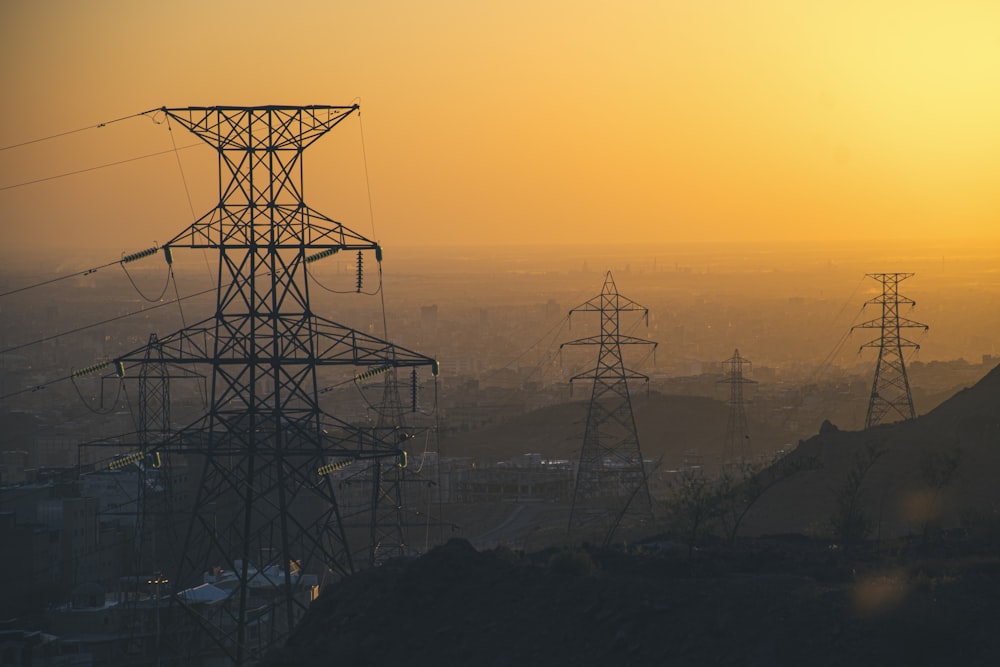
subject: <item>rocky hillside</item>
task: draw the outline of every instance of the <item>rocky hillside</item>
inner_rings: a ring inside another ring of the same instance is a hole
[[[664,544],[631,551],[551,552],[525,557],[507,551],[477,552],[467,542],[454,540],[413,561],[397,561],[354,576],[327,589],[314,604],[285,647],[272,653],[266,665],[435,665],[519,666],[524,665],[786,665],[798,667],[809,665],[1000,665],[1000,637],[994,624],[1000,616],[1000,559],[983,546],[960,553],[890,556],[830,549],[828,544],[799,538],[744,542],[738,552],[701,552],[693,560]]]
[[[393,561],[326,587],[284,647],[271,653],[267,665],[660,665],[918,666],[1000,664],[1000,486],[1000,368],[918,420],[857,432],[842,432],[830,423],[786,458],[804,468],[770,490],[753,509],[743,533],[798,533],[774,537],[743,537],[732,545],[707,541],[692,552],[663,536],[617,550],[555,551],[518,555],[505,548],[480,553],[463,540],[454,540],[417,559]],[[853,543],[823,537],[847,487],[852,488],[874,534]]]
[[[994,519],[1000,515],[1000,443],[1000,366],[973,386],[958,393],[927,414],[910,421],[880,426],[864,431],[840,431],[834,424],[825,423],[819,434],[800,444],[787,458],[811,469],[802,471],[770,490],[750,512],[745,522],[746,534],[789,533],[824,534],[852,476],[874,459],[857,488],[859,508],[871,522],[871,537],[884,537],[919,532],[928,524],[938,527],[955,527],[971,522]]]

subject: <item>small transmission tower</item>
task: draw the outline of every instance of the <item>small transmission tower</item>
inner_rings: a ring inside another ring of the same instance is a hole
[[[641,312],[648,326],[648,310],[618,293],[612,274],[608,272],[600,295],[571,310],[570,315],[581,312],[599,313],[601,330],[599,335],[563,343],[559,349],[568,346],[594,345],[599,347],[597,365],[593,369],[573,376],[569,381],[590,380],[593,384],[568,526],[569,538],[573,540],[594,534],[600,529],[604,531],[603,544],[609,544],[626,515],[640,521],[652,517],[652,507],[628,386],[629,379],[648,381],[648,377],[624,367],[622,345],[652,345],[655,351],[656,343],[620,333],[620,314],[624,312]]]
[[[895,416],[902,420],[913,419],[915,415],[910,387],[904,363],[903,348],[920,349],[918,344],[901,336],[901,329],[913,328],[927,330],[929,326],[899,316],[900,305],[916,306],[915,301],[899,295],[898,284],[914,273],[876,273],[866,275],[882,284],[882,293],[864,304],[881,306],[881,316],[855,326],[851,329],[880,329],[880,336],[860,346],[859,350],[866,348],[877,348],[879,352],[865,423],[866,429],[884,422],[889,417]]]
[[[748,423],[744,404],[743,385],[757,383],[744,377],[744,366],[751,366],[751,362],[741,356],[737,348],[732,357],[723,362],[723,367],[725,378],[719,382],[730,385],[729,410],[725,439],[722,452],[722,464],[748,459],[750,455],[750,437]]]

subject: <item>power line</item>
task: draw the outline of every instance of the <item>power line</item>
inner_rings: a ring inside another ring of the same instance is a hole
[[[0,147],[0,152],[50,140],[78,133],[92,129],[98,129],[119,122],[158,111],[160,109],[153,109],[103,122],[97,124],[58,133],[6,146]]]
[[[165,150],[94,166],[50,176],[0,187],[0,191],[8,190],[80,174],[120,165],[153,157],[155,157],[194,147],[201,144],[193,143],[178,148]]]
[[[85,330],[124,319],[185,300],[210,293],[215,292],[215,287],[159,303],[139,311],[134,311],[97,322],[85,325],[69,330],[0,350],[0,355],[53,340]]]
[[[108,263],[62,276],[60,276],[37,283],[31,284],[0,293],[0,298],[72,278],[93,274],[100,270],[120,263],[124,269],[125,264],[150,256],[160,250],[157,246],[153,246],[144,250],[126,255],[119,259]],[[169,255],[169,249],[165,246],[163,249],[167,257],[168,266],[171,262]],[[142,293],[131,279],[126,269],[126,273],[136,290],[142,297]]]
[[[55,384],[71,379],[72,375],[68,375],[48,382],[12,392],[0,396],[0,401],[19,395],[27,393],[32,393],[46,389]]]
[[[97,272],[98,270],[112,266],[121,262],[121,260],[117,260],[112,262],[70,274],[61,276],[33,284],[10,290],[6,292],[0,293],[0,297],[4,297],[64,280],[76,277],[88,275]]]

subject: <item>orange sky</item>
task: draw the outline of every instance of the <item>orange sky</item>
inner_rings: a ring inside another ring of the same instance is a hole
[[[991,0],[942,2],[894,1],[667,0],[470,2],[466,0],[323,2],[65,0],[5,0],[0,6],[0,146],[98,123],[162,105],[361,103],[376,230],[369,219],[359,124],[353,119],[306,153],[310,205],[391,245],[734,240],[1000,237],[1000,4]],[[103,170],[0,192],[4,252],[55,244],[108,248],[110,255],[164,241],[192,220],[175,155],[169,154]],[[168,130],[143,118],[0,153],[0,187],[172,148]],[[196,147],[179,153],[196,214],[207,211],[216,195],[211,153]],[[175,130],[179,147],[193,142]]]

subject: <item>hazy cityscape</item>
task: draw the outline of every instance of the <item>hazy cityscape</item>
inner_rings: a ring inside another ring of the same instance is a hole
[[[0,667],[655,666],[924,667],[1000,665],[1000,294],[999,3],[791,3],[781,0],[567,2],[171,2],[0,2],[0,648]]]
[[[355,257],[334,257],[309,267],[309,297],[316,313],[431,356],[441,364],[438,377],[398,381],[408,424],[423,434],[409,453],[417,471],[403,498],[413,523],[407,553],[415,555],[458,535],[483,548],[542,549],[562,543],[567,502],[571,501],[590,386],[570,388],[569,378],[593,365],[593,350],[559,349],[562,343],[595,333],[598,319],[568,312],[598,290],[610,270],[620,290],[649,308],[648,323],[641,313],[622,313],[621,331],[656,344],[624,361],[649,380],[630,385],[653,501],[669,504],[678,473],[721,464],[729,399],[722,364],[736,349],[750,362],[745,407],[750,422],[746,460],[773,461],[816,433],[827,420],[847,431],[863,428],[875,356],[859,349],[871,332],[850,329],[868,319],[864,305],[880,288],[864,273],[889,269],[915,272],[899,291],[919,304],[905,315],[930,327],[913,335],[920,349],[907,359],[915,410],[924,413],[996,367],[1000,309],[1000,276],[995,249],[940,245],[931,257],[907,252],[906,265],[866,247],[705,245],[664,248],[486,248],[386,249],[382,268],[362,271],[360,290]],[[213,313],[216,295],[211,267],[199,252],[173,258],[171,277],[159,252],[124,269],[92,256],[20,258],[7,264],[0,280],[0,346],[3,447],[0,486],[6,589],[29,595],[5,598],[5,615],[31,617],[48,609],[46,626],[72,647],[73,638],[100,631],[90,617],[57,609],[105,608],[102,600],[129,600],[126,583],[137,576],[160,581],[150,562],[165,567],[176,554],[168,544],[198,492],[196,461],[175,457],[170,472],[120,465],[114,443],[139,429],[138,398],[105,373],[88,373],[86,367],[110,361]],[[332,369],[317,375],[326,410],[348,423],[373,425],[385,383],[381,377],[359,381]],[[368,559],[369,484],[348,470],[338,474],[338,498],[346,528],[356,560]],[[203,376],[171,382],[169,427],[175,431],[205,412],[209,388]],[[113,638],[79,642],[75,650],[97,665],[111,659]],[[174,519],[153,518],[148,504],[168,489]],[[156,539],[134,551],[141,527]],[[33,564],[30,578],[18,574],[26,557]],[[74,274],[72,278],[38,286],[50,278]],[[213,508],[215,522],[232,509]]]

